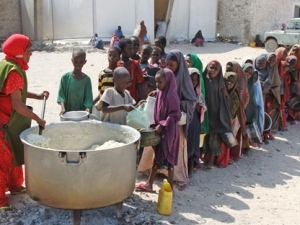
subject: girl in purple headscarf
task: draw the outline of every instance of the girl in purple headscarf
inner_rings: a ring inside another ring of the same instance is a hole
[[[180,101],[177,92],[177,86],[175,77],[172,71],[165,68],[158,71],[155,77],[156,84],[158,91],[154,108],[154,122],[151,126],[160,134],[161,138],[160,144],[154,147],[155,155],[153,166],[151,170],[149,178],[147,184],[139,184],[136,188],[137,191],[142,191],[153,192],[153,183],[158,169],[168,169],[168,181],[171,185],[173,187],[174,170],[173,169],[175,165],[177,165],[178,158],[179,144],[179,129],[177,124],[181,117],[180,105]]]

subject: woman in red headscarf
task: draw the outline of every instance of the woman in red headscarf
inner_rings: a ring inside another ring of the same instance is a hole
[[[0,210],[11,210],[12,206],[8,204],[5,192],[9,190],[11,194],[25,193],[26,189],[22,185],[24,180],[23,177],[22,164],[24,164],[24,149],[19,136],[22,131],[30,127],[31,119],[35,120],[44,129],[46,121],[40,118],[26,106],[26,98],[43,99],[45,95],[47,99],[50,94],[46,91],[40,94],[36,94],[27,92],[27,80],[25,70],[29,69],[28,64],[31,54],[31,43],[28,37],[20,34],[14,34],[7,39],[3,44],[2,49],[6,56],[0,63],[0,148]]]

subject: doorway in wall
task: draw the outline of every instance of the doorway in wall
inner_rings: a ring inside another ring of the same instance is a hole
[[[154,13],[155,33],[154,31],[155,36],[166,36],[167,26],[169,22],[172,9],[174,0],[155,0],[154,5]]]

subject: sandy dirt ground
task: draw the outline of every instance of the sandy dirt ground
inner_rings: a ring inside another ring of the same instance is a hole
[[[289,130],[285,132],[276,132],[274,141],[270,141],[270,145],[262,145],[252,151],[237,162],[223,169],[215,168],[211,171],[207,172],[201,169],[197,170],[191,179],[189,188],[182,192],[175,189],[175,195],[173,201],[173,211],[171,216],[161,216],[156,212],[157,194],[141,193],[134,192],[130,198],[125,200],[122,219],[117,219],[114,206],[92,210],[84,210],[81,219],[81,225],[104,224],[114,225],[119,224],[179,224],[183,225],[204,224],[230,224],[295,225],[300,223],[300,197],[299,193],[300,179],[300,147],[299,124],[289,126]],[[50,91],[50,97],[47,102],[45,118],[47,123],[59,121],[60,108],[56,103],[58,87],[62,74],[72,70],[71,57],[71,51],[60,51],[56,52],[33,52],[30,63],[30,68],[27,73],[30,91],[35,92]],[[26,194],[17,196],[7,195],[11,204],[17,209],[12,212],[0,214],[0,224],[23,225],[46,224],[72,224],[72,211],[55,209],[40,205],[32,200]],[[184,54],[196,52],[205,65],[212,59],[219,60],[223,66],[230,60],[241,62],[242,58],[247,55],[256,56],[262,53],[266,53],[264,49],[247,47],[238,45],[222,43],[206,43],[204,48],[197,48],[189,44],[177,45],[168,45],[167,50],[179,48]],[[106,52],[100,51],[87,53],[87,61],[83,71],[90,76],[93,82],[93,95],[97,95],[97,79],[99,71],[107,66]],[[32,106],[37,114],[41,113],[42,101],[29,100],[28,104]],[[155,182],[155,190],[159,191],[163,177],[158,177]],[[146,181],[147,177],[141,174],[137,174],[136,183]],[[0,53],[0,58],[4,57],[3,53]]]

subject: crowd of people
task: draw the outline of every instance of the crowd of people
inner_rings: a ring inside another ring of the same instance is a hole
[[[126,124],[127,113],[144,103],[148,95],[156,98],[154,106],[154,119],[150,125],[160,136],[161,140],[158,145],[141,148],[139,152],[138,171],[150,171],[147,183],[141,183],[136,186],[136,191],[154,192],[153,183],[158,171],[166,174],[171,187],[175,180],[180,191],[188,187],[189,178],[197,168],[201,167],[203,162],[205,170],[211,170],[216,166],[224,168],[246,154],[251,148],[274,139],[273,133],[279,130],[284,131],[288,129],[288,122],[294,125],[299,106],[298,91],[298,83],[300,71],[300,45],[294,45],[290,51],[282,47],[278,48],[275,53],[257,56],[256,58],[246,57],[241,65],[234,61],[229,61],[224,69],[217,60],[212,60],[204,67],[200,58],[195,54],[184,55],[178,50],[165,51],[167,40],[162,35],[156,38],[153,45],[147,44],[141,45],[141,39],[135,35],[129,38],[122,37],[118,40],[118,44],[110,46],[107,52],[108,66],[99,73],[98,84],[99,93],[94,99],[92,93],[92,82],[89,76],[82,71],[86,61],[86,52],[82,49],[74,49],[72,55],[73,70],[63,75],[59,85],[57,102],[62,107],[59,116],[69,111],[85,110],[89,112],[93,110],[102,111],[100,121],[121,124]],[[26,71],[31,53],[31,44],[29,38],[23,35],[12,35],[3,43],[3,52],[7,55],[0,65],[0,142],[1,146],[0,169],[0,210],[11,210],[11,206],[7,201],[5,194],[7,190],[15,194],[24,192],[22,167],[23,161],[23,150],[19,138],[20,132],[30,126],[30,119],[34,119],[43,129],[46,122],[26,107],[26,97],[40,99],[50,96],[47,91],[37,95],[27,91]],[[178,125],[183,111],[186,115],[186,122],[182,125]],[[271,118],[272,124],[267,128],[265,122],[266,114]]]

